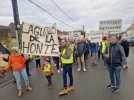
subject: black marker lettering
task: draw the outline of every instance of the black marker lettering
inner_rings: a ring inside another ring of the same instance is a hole
[[[41,55],[43,47],[43,43],[40,44],[37,44],[37,46],[36,53],[40,53]]]
[[[46,46],[45,55],[49,49],[49,47],[50,47],[52,46],[48,44],[44,45]]]
[[[31,43],[30,46],[30,53],[35,53],[36,49],[36,44],[35,43]]]
[[[29,43],[27,43],[27,46],[25,42],[22,43],[22,49],[24,54],[25,50],[27,50],[26,53],[30,52],[29,51]]]
[[[38,37],[40,34],[40,27],[36,26],[34,28],[34,33],[35,37]]]
[[[52,47],[51,53],[57,54],[58,52],[56,50],[57,44],[53,44]]]
[[[46,41],[47,43],[51,43],[52,40],[54,44],[54,40],[53,35],[46,35]]]

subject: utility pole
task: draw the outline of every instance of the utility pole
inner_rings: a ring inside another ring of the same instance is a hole
[[[84,37],[85,39],[85,26],[83,24],[82,29]]]
[[[12,6],[13,10],[14,22],[16,32],[16,36],[17,44],[20,50],[20,45],[21,47],[20,43],[21,45],[21,40],[20,27],[20,21],[19,16],[18,7],[17,0],[12,0]]]

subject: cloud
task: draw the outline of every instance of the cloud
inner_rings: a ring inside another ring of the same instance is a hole
[[[55,0],[58,5],[73,19],[73,21],[69,19],[69,18],[59,11],[59,9],[50,1],[52,0],[32,0],[37,3],[38,3],[47,10],[51,13],[56,17],[61,20],[68,24],[76,29],[81,29],[83,24],[84,25],[85,25],[86,30],[98,30],[98,25],[100,20],[114,19],[119,18],[123,19],[123,30],[125,30],[128,26],[129,25],[134,22],[134,18],[133,14],[134,10],[134,0]],[[40,25],[48,25],[55,22],[57,23],[59,28],[62,30],[72,30],[73,28],[66,25],[54,19],[50,16],[33,5],[28,2],[28,0],[18,0],[19,9],[20,17],[21,21],[24,21],[37,24]],[[10,0],[5,0],[5,2],[0,3],[0,23],[5,25],[13,21],[12,18],[8,18],[13,16],[12,13],[12,8]]]

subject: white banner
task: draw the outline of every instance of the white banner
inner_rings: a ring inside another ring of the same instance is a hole
[[[88,34],[86,34],[86,37],[92,42],[96,43],[101,41],[102,39],[102,34],[98,32],[92,32]]]
[[[25,23],[23,23],[22,34],[22,53],[27,54],[37,55],[44,56],[59,56],[59,45],[57,33],[56,25],[52,27],[42,27],[31,24]]]
[[[80,39],[81,37],[81,32],[76,32],[78,31],[74,32],[70,32],[69,35],[70,33],[70,38],[76,40]]]
[[[102,39],[102,35],[101,34],[97,34],[95,35],[91,35],[90,39],[91,37],[91,42],[92,42],[96,43],[101,41]]]

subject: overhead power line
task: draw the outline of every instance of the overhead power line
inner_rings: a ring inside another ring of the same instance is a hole
[[[51,0],[51,2],[63,13],[67,18],[68,16],[68,20],[69,18],[72,22],[73,20],[73,18],[68,14],[57,4],[55,0]]]
[[[74,27],[66,23],[62,20],[61,20],[56,17],[46,9],[41,6],[37,3],[33,2],[32,0],[28,0],[29,2],[35,6],[40,9],[44,12],[46,13],[53,18],[58,21],[69,27],[74,28]]]

